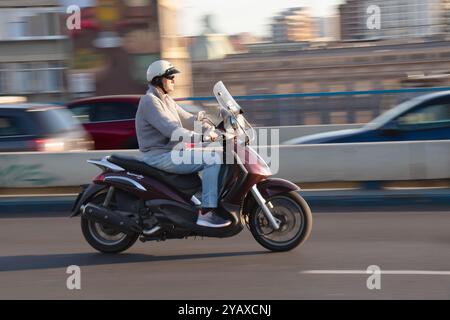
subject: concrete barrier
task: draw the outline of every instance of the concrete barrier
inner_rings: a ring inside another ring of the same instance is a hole
[[[99,159],[110,154],[115,153],[136,156],[140,154],[137,150],[114,150],[110,151],[95,151],[56,153],[22,152],[4,153],[0,154],[0,187],[5,188],[55,187],[76,186],[87,183],[97,174],[101,172],[99,168],[85,161],[89,159]]]
[[[355,143],[341,144],[306,145],[290,146],[280,146],[280,168],[277,176],[300,182],[360,181],[411,180],[444,179],[450,178],[450,141],[416,141],[412,142]]]
[[[292,146],[282,145],[279,149],[279,170],[276,176],[298,182],[357,181],[411,180],[432,179],[450,179],[450,141],[417,141],[409,142],[368,143],[305,145]],[[98,158],[114,153],[126,155],[139,156],[139,150],[114,150],[112,151],[96,151],[65,153],[6,153],[0,154],[0,188],[60,187],[75,186],[90,182],[93,177],[101,170],[85,161],[89,159]]]

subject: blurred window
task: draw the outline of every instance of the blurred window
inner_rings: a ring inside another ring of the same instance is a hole
[[[47,91],[54,92],[58,92],[62,90],[63,84],[63,69],[60,65],[59,63],[48,63],[46,64],[50,67],[46,70],[40,70],[41,74],[45,75],[44,76],[45,84],[45,90]]]
[[[2,65],[0,65],[0,94],[5,93],[6,93],[7,89],[6,91],[6,84],[4,79],[5,77],[5,72],[6,71],[2,70]]]
[[[26,93],[43,92],[61,92],[63,89],[63,77],[64,67],[59,62],[40,62],[38,63],[16,63],[4,64],[4,66],[0,72],[0,92]],[[3,79],[9,79],[6,81]]]
[[[52,36],[59,35],[61,34],[60,27],[59,14],[55,12],[48,12],[43,14],[42,14],[44,22],[44,35],[48,35]]]
[[[8,23],[8,26],[7,31],[10,38],[18,38],[26,36],[26,22],[22,20],[18,20],[20,21],[13,21]]]
[[[16,117],[8,116],[0,116],[0,137],[15,136],[25,135],[26,133],[21,123],[20,118]]]
[[[83,123],[92,122],[117,121],[134,119],[136,114],[138,105],[136,104],[125,102],[98,102],[100,103],[85,104],[81,105],[71,108],[71,111],[75,114],[75,118],[79,119],[79,121]]]
[[[411,60],[417,60],[421,61],[427,58],[427,55],[425,54],[414,54],[410,55]]]
[[[130,7],[142,7],[147,6],[151,3],[150,2],[149,0],[125,0],[126,5]]]
[[[32,8],[6,8],[2,9],[0,24],[0,30],[4,30],[3,33],[0,33],[0,37],[6,39],[18,39],[28,37],[38,37],[59,36],[63,35],[60,20],[61,8],[39,7]]]
[[[365,57],[356,57],[358,58],[354,58],[353,61],[353,62],[358,63],[365,64],[363,63],[368,63],[370,62],[369,58]]]
[[[5,76],[9,79],[8,83],[7,92],[28,93],[30,84],[27,80],[26,74],[27,72],[22,69],[27,68],[27,64],[12,63],[10,64],[5,64],[6,68],[7,68],[6,72],[7,76]]]
[[[87,123],[91,122],[92,117],[93,109],[91,105],[81,104],[83,105],[78,105],[71,108],[70,107],[70,111],[73,113],[73,116],[78,122],[83,123]]]
[[[450,103],[444,103],[442,104],[430,105],[408,113],[399,117],[399,124],[402,125],[430,124],[437,124],[450,125]]]
[[[295,93],[295,84],[293,83],[280,83],[276,85],[276,93],[282,94]]]
[[[137,105],[130,104],[128,103],[117,102],[113,103],[105,103],[97,105],[95,109],[94,117],[94,121],[114,121],[121,120],[134,119],[136,114],[137,109]]]
[[[32,118],[36,125],[42,133],[47,134],[56,134],[80,129],[77,123],[73,118],[72,115],[67,109],[56,107],[51,107],[47,109],[43,109],[35,110],[31,112]]]
[[[29,93],[33,91],[33,87],[34,83],[33,78],[33,72],[31,69],[31,64],[29,63],[23,63],[21,64],[16,64],[15,67],[16,71],[14,77],[15,77],[17,92],[24,93]]]

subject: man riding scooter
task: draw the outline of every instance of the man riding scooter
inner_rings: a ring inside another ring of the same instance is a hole
[[[171,141],[173,134],[176,130],[184,137],[189,139],[198,138],[199,134],[193,131],[196,117],[183,109],[169,96],[174,90],[176,74],[181,73],[172,64],[164,60],[159,60],[152,63],[147,69],[147,79],[149,86],[147,93],[141,98],[136,116],[136,130],[139,149],[143,154],[143,161],[147,164],[158,169],[171,173],[182,174],[188,174],[202,171],[202,207],[199,211],[197,222],[200,226],[220,228],[230,225],[231,221],[222,218],[214,212],[218,205],[219,176],[221,165],[219,154],[212,164],[206,163],[204,157],[195,153],[200,151],[189,151],[191,161],[187,163],[176,164],[172,161],[175,151],[178,157],[182,151],[173,149],[178,145],[179,141]],[[204,136],[208,136],[211,141],[217,140],[218,136],[214,131],[214,127],[205,122],[202,125]],[[185,123],[185,128],[182,121]]]

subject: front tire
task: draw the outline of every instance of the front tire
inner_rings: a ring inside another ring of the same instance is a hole
[[[256,203],[253,207],[249,215],[248,220],[249,227],[252,234],[256,241],[264,247],[272,251],[279,252],[291,250],[304,242],[309,238],[312,228],[312,213],[307,203],[300,195],[295,192],[289,192],[266,199],[274,206],[270,209],[275,218],[281,220],[280,229],[274,230],[265,216],[260,206]]]
[[[95,249],[103,253],[119,253],[124,251],[131,247],[137,240],[139,236],[137,233],[127,234],[121,232],[113,228],[88,219],[83,213],[81,216],[81,226],[82,232],[87,242]],[[104,192],[95,196],[88,202],[98,205],[102,204],[106,195]]]

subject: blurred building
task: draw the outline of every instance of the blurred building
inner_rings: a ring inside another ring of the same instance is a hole
[[[61,14],[63,10],[57,0],[16,0],[12,1],[4,0],[0,2],[0,95],[19,95],[26,96],[29,101],[63,101],[66,95],[65,72],[70,55],[69,41],[64,29]]]
[[[215,30],[212,25],[213,21],[211,15],[206,15],[203,19],[204,25],[204,29],[201,35],[191,38],[190,52],[192,60],[196,61],[203,60],[217,59],[221,59],[225,57],[229,54],[237,53],[228,36],[220,33]]]
[[[340,20],[338,16],[332,16],[328,17],[321,17],[315,18],[315,25],[316,23],[315,31],[316,39],[314,40],[321,41],[337,41],[341,39],[340,32]]]
[[[249,46],[263,42],[263,37],[259,36],[246,32],[242,33],[241,33],[229,36],[229,39],[236,53],[244,53],[249,51]]]
[[[450,41],[423,41],[419,39],[407,43],[400,41],[387,40],[378,42],[338,43],[329,43],[316,47],[314,42],[308,45],[304,43],[293,43],[304,47],[290,48],[282,43],[275,48],[259,46],[259,51],[254,51],[244,54],[229,55],[225,59],[193,62],[194,95],[199,96],[211,96],[213,84],[219,80],[223,81],[233,95],[244,95],[357,91],[401,88],[405,86],[409,77],[420,74],[430,75],[450,72]],[[254,124],[267,125],[320,124],[335,123],[366,122],[393,105],[394,100],[374,100],[368,97],[335,96],[328,99],[311,97],[297,100],[293,99],[242,101]],[[443,86],[450,86],[448,77],[439,84]],[[387,96],[378,96],[377,99],[385,99]]]
[[[340,5],[339,9],[341,21],[341,36],[343,40],[357,40],[380,39],[411,37],[423,37],[439,35],[443,35],[448,32],[449,22],[448,16],[449,12],[448,6],[449,0],[380,0],[376,2],[368,0],[347,0],[344,4]],[[377,5],[380,10],[380,29],[369,29],[366,22],[373,14],[367,12],[370,5]]]
[[[73,63],[69,75],[69,87],[73,97],[97,95],[144,93],[147,89],[146,70],[153,61],[160,59],[165,59],[170,61],[183,72],[176,78],[177,88],[175,92],[176,97],[190,96],[192,92],[191,87],[191,70],[189,54],[187,50],[186,42],[177,34],[177,14],[178,6],[177,1],[169,0],[97,0],[97,7],[83,7],[81,29],[70,31],[73,45]]]
[[[444,73],[450,70],[450,41],[432,41],[428,42],[420,41],[405,43],[398,41],[387,40],[379,42],[351,43],[330,43],[317,47],[301,43],[289,50],[289,46],[278,45],[275,50],[262,50],[241,54],[230,55],[220,60],[200,61],[193,63],[194,85],[194,94],[202,96],[209,93],[214,82],[220,80],[226,81],[237,95],[245,95],[263,93],[267,94],[305,92],[339,91],[393,89],[401,87],[402,80],[411,75],[418,74]]]
[[[444,14],[445,32],[447,35],[450,34],[450,0],[445,0],[444,3]]]
[[[275,42],[304,41],[310,41],[315,39],[315,24],[313,19],[306,8],[300,7],[291,8],[284,11],[279,15],[273,18],[273,22],[271,26],[272,30],[272,41]]]

